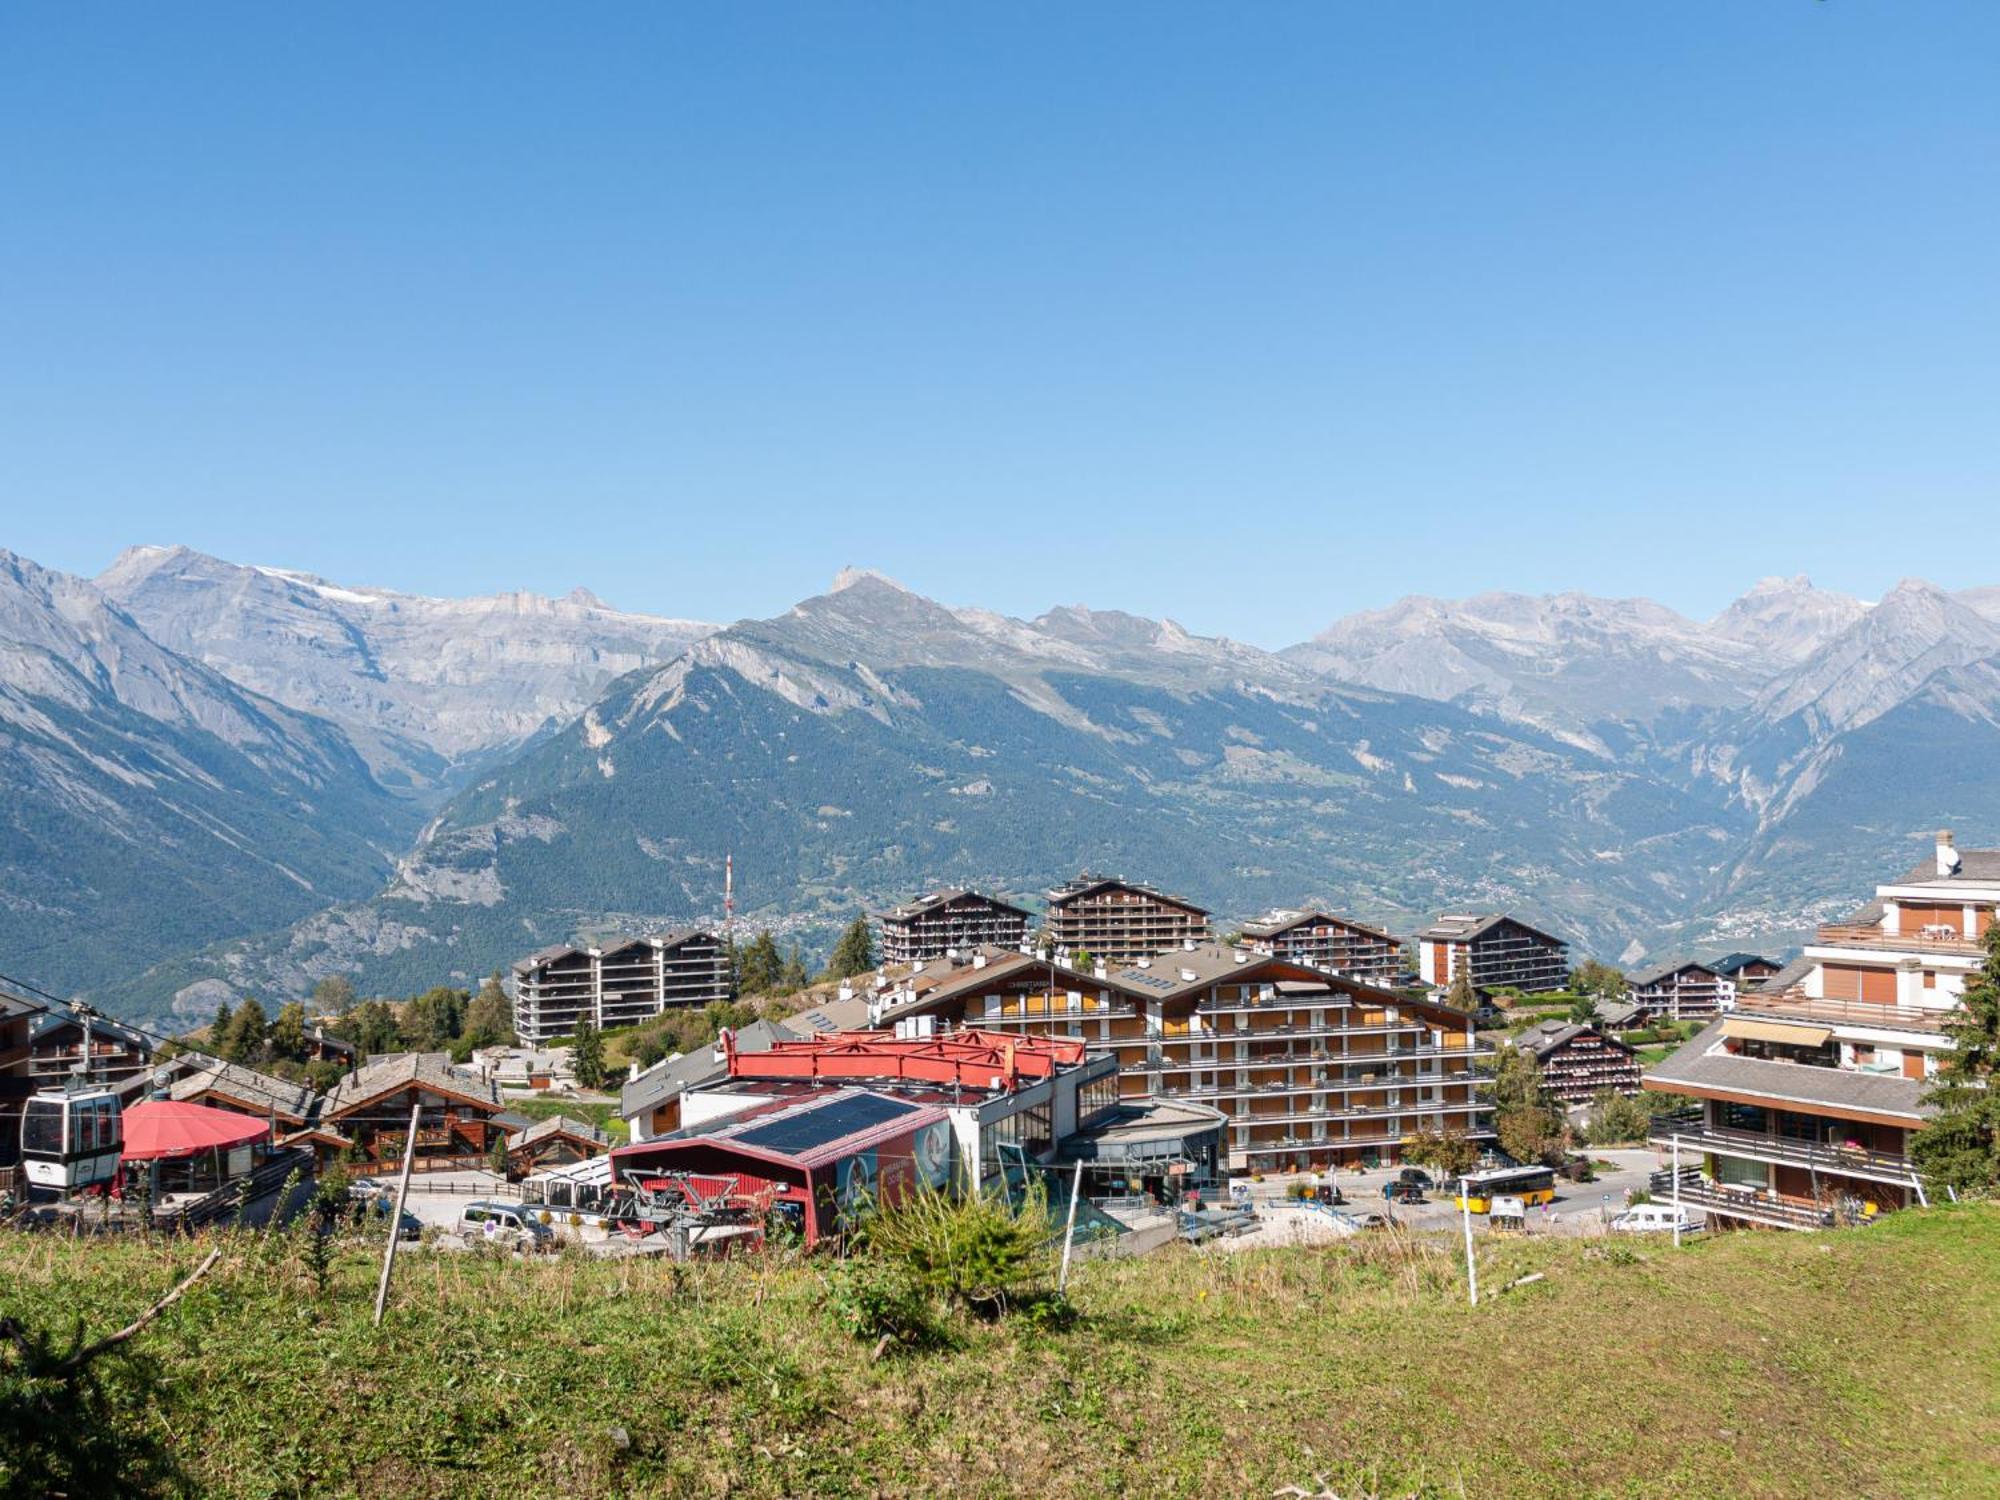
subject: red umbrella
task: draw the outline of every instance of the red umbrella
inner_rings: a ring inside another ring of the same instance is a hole
[[[190,1157],[212,1149],[224,1150],[266,1138],[270,1131],[269,1123],[229,1111],[183,1102],[155,1100],[132,1105],[123,1111],[123,1145],[120,1158],[127,1162]]]

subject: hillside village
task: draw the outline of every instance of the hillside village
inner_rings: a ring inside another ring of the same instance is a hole
[[[271,1196],[289,1177],[363,1179],[378,1197],[406,1167],[434,1228],[463,1231],[450,1194],[475,1191],[592,1248],[690,1255],[706,1236],[839,1241],[863,1205],[919,1185],[964,1194],[1068,1189],[1120,1245],[1255,1234],[1272,1191],[1314,1207],[1326,1238],[1384,1222],[1445,1225],[1444,1200],[1532,1228],[1600,1232],[1614,1216],[1592,1177],[1617,1175],[1620,1208],[1666,1201],[1677,1229],[1843,1228],[1926,1203],[1957,1184],[1924,1165],[1917,1146],[1952,1058],[1960,997],[1979,983],[2000,897],[2000,851],[1965,850],[1941,832],[1932,855],[1787,959],[1741,952],[1623,974],[1508,913],[1444,914],[1406,938],[1326,910],[1276,910],[1227,933],[1197,904],[1143,882],[1085,874],[1028,903],[946,888],[853,922],[816,984],[798,952],[702,930],[536,950],[471,994],[440,987],[401,1004],[359,999],[340,982],[268,1019],[254,999],[171,1039],[29,991],[0,995],[0,1188],[28,1221],[190,1229],[249,1211],[291,1213]]]

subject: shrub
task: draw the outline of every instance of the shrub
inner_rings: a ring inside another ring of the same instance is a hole
[[[1052,1226],[1045,1202],[1037,1193],[1018,1211],[995,1195],[975,1194],[959,1197],[927,1189],[907,1194],[893,1205],[878,1207],[864,1219],[857,1239],[864,1254],[888,1263],[921,1300],[942,1311],[963,1311],[988,1320],[1048,1295],[1055,1269]]]

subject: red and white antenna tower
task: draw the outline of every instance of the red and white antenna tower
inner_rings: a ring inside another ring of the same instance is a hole
[[[734,901],[733,894],[733,853],[725,853],[725,936],[731,935],[733,928]]]

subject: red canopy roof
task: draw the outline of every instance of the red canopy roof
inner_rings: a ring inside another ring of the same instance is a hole
[[[124,1109],[122,1161],[186,1158],[211,1149],[227,1149],[266,1138],[270,1128],[267,1122],[226,1110],[182,1102],[153,1099]]]

